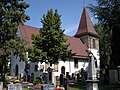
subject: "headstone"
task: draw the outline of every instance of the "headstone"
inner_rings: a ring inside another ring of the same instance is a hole
[[[43,73],[42,76],[42,78],[45,84],[48,84],[49,82],[49,78],[48,73]]]
[[[65,89],[65,90],[69,90],[68,87],[68,79],[66,78],[64,78],[64,85],[63,85]]]
[[[14,84],[8,84],[8,90],[15,90],[15,88]]]
[[[35,81],[34,80],[34,73],[31,73],[31,82]]]
[[[82,67],[81,69],[81,76],[82,82],[85,82],[85,71]]]
[[[15,86],[15,90],[22,90],[22,85],[20,83],[16,83]]]
[[[3,82],[0,82],[0,90],[4,89],[3,88]]]
[[[66,72],[66,78],[69,78],[69,72]]]
[[[51,85],[45,84],[41,86],[41,90],[55,90],[55,86],[53,85]]]
[[[89,59],[88,72],[88,77],[86,81],[87,81],[87,90],[100,90],[98,88],[98,84],[99,80],[97,80],[96,74],[97,74],[95,65],[95,61],[94,57],[92,53],[89,54]]]
[[[30,81],[30,75],[27,76],[27,81]]]
[[[120,82],[120,67],[119,66],[117,67],[113,67],[109,68],[109,82],[112,83],[116,83]]]
[[[22,85],[18,83],[14,84],[8,84],[8,90],[22,90]]]
[[[55,90],[55,86],[53,85],[49,85],[49,86],[48,90]]]
[[[78,72],[77,75],[77,81],[79,81],[80,77]]]
[[[56,76],[54,76],[54,86],[56,86]]]
[[[64,75],[62,74],[60,74],[60,86],[63,86],[64,84]]]

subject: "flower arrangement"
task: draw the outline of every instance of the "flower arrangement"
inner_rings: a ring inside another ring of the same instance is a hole
[[[22,82],[21,81],[17,79],[18,80],[13,81],[16,83]]]
[[[34,88],[36,89],[40,89],[41,87],[41,85],[37,84],[39,85],[35,85]]]
[[[64,87],[56,87],[56,90],[65,90]]]
[[[60,82],[58,81],[56,81],[56,87],[59,87],[60,86]]]
[[[28,86],[33,86],[33,84],[31,83],[29,83]]]
[[[28,82],[22,82],[22,84],[28,84]]]
[[[76,85],[73,83],[69,83],[70,88],[71,87],[74,87]]]

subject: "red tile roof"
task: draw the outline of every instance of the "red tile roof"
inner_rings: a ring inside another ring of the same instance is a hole
[[[86,59],[88,55],[86,51],[87,49],[86,44],[85,46],[79,38],[77,38],[70,36],[66,36],[64,37],[68,39],[67,40],[66,44],[70,44],[70,47],[69,45],[68,49],[73,51],[71,52],[76,54],[75,55],[74,57],[79,58],[81,58]],[[38,28],[33,27],[25,25],[23,26],[22,27],[20,24],[19,29],[21,33],[22,38],[27,42],[27,47],[31,47],[32,46],[32,42],[31,35],[34,34],[38,34],[40,29]]]
[[[86,51],[87,50],[87,46],[83,44],[81,40],[78,38],[77,38],[70,36],[66,36],[64,37],[68,39],[67,40],[66,44],[70,44],[70,46],[68,48],[68,49],[73,51],[71,52],[76,54],[75,55],[74,57],[79,58],[87,58],[88,54]]]
[[[98,36],[98,35],[95,30],[93,26],[90,18],[86,9],[86,7],[84,7],[82,14],[82,15],[78,29],[78,30],[75,35],[76,36],[81,36],[87,33],[87,34],[91,34],[97,36]]]
[[[38,34],[40,29],[41,28],[36,28],[31,26],[23,25],[25,26],[19,25],[19,29],[21,33],[22,39],[26,41],[24,42],[27,42],[27,47],[31,47],[32,45],[32,39],[31,38],[32,34]]]

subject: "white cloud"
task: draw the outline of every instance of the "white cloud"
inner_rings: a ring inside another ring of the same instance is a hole
[[[71,25],[70,27],[66,28],[64,34],[72,36],[75,34],[78,28],[78,25]]]

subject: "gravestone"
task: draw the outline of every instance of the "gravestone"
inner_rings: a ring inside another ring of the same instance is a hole
[[[31,82],[35,81],[34,80],[34,73],[31,73]]]
[[[66,72],[66,78],[70,79],[69,78],[69,72]]]
[[[79,81],[80,77],[78,72],[77,75],[77,81]]]
[[[65,90],[69,90],[68,87],[69,86],[68,83],[68,79],[66,78],[64,78],[64,85],[63,85],[65,89]]]
[[[8,84],[8,90],[15,90],[15,88],[14,84]]]
[[[120,66],[116,67],[110,67],[109,70],[109,82],[112,83],[116,83],[120,82]]]
[[[42,76],[42,78],[45,84],[49,84],[49,77],[48,73],[43,73]]]
[[[97,75],[95,64],[95,60],[94,56],[90,51],[89,55],[89,59],[88,72],[88,77],[86,81],[87,81],[87,90],[100,90],[98,88],[98,84],[99,80],[97,80],[97,78],[96,73]]]
[[[16,83],[15,85],[14,83],[15,89],[16,90],[22,90],[22,85],[20,83]]]
[[[22,85],[18,83],[14,84],[8,84],[8,90],[22,90]]]
[[[4,89],[3,88],[3,82],[0,82],[0,90]]]
[[[49,85],[49,86],[48,90],[55,90],[55,86],[53,85]]]
[[[54,86],[56,86],[56,78],[58,77],[54,76]]]
[[[27,76],[27,80],[29,83],[30,79],[30,75]]]
[[[60,86],[63,86],[64,84],[64,75],[62,74],[60,74]]]
[[[53,85],[51,85],[45,84],[41,86],[41,90],[55,90],[55,86]]]

